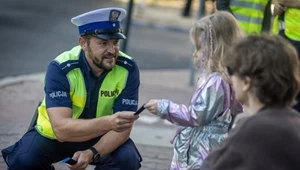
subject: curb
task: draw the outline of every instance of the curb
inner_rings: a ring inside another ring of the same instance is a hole
[[[159,24],[150,22],[143,20],[132,20],[132,24],[136,26],[142,27],[146,27],[154,29],[163,30],[167,30],[176,32],[180,32],[189,33],[189,29],[184,27],[172,26],[163,24]]]
[[[25,75],[11,76],[2,78],[1,80],[0,78],[0,88],[1,88],[12,85],[21,83],[25,81],[36,81],[43,82],[43,81],[45,74],[44,72],[39,72],[41,73],[36,73]]]
[[[149,79],[153,79],[157,80],[156,75],[159,75],[173,79],[175,79],[173,73],[175,72],[172,70],[165,69],[163,73],[159,70],[153,71],[155,70],[140,70],[141,80],[142,81],[144,86],[153,86],[159,88],[167,88],[171,90],[179,90],[189,92],[195,87],[192,87],[187,84],[179,84],[179,85],[175,83],[162,83],[159,80],[160,83],[155,83],[156,81],[149,80],[145,77],[149,77]],[[45,72],[38,72],[36,73],[26,74],[22,75],[3,77],[5,78],[0,78],[0,88],[4,88],[4,87],[12,85],[19,84],[26,81],[36,82],[40,82],[43,83],[45,75]],[[179,74],[179,76],[186,77],[188,76],[188,70],[184,69],[182,70],[176,70],[176,74]],[[183,80],[187,83],[188,83],[188,79],[186,78]],[[177,82],[177,81],[178,80],[174,81]]]

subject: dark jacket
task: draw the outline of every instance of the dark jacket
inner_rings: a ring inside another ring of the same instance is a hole
[[[289,108],[279,108],[273,107],[271,108],[265,108],[253,116],[240,121],[236,127],[232,130],[227,139],[223,141],[219,148],[211,152],[203,164],[203,170],[300,170],[300,117],[299,113]]]

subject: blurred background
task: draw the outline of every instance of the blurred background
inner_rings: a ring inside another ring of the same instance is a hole
[[[10,76],[45,71],[47,65],[52,59],[65,50],[69,49],[78,43],[78,33],[77,28],[69,22],[72,17],[87,11],[99,8],[116,6],[125,8],[127,10],[129,6],[129,0],[67,0],[61,1],[55,0],[51,1],[41,0],[1,0],[0,5],[0,37],[2,41],[0,49],[1,50],[0,77]],[[180,69],[189,68],[189,62],[188,58],[191,58],[192,48],[189,40],[188,31],[192,25],[196,17],[199,5],[199,0],[135,0],[132,10],[132,17],[126,51],[129,55],[133,56],[139,65],[140,69]],[[212,1],[207,1],[207,11],[212,11],[214,6]],[[124,29],[126,23],[125,18],[122,22]]]

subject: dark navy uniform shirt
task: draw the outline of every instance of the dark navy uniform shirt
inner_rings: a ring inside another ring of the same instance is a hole
[[[64,72],[56,61],[53,61],[49,64],[45,79],[46,83],[45,87],[46,101],[46,108],[57,107],[67,107],[72,108],[72,102],[69,94],[70,90],[70,86],[65,72]],[[138,103],[138,91],[140,82],[139,77],[139,70],[135,62],[126,58],[122,57],[118,57],[117,64],[122,66],[126,68],[129,72],[126,85],[121,93],[116,99],[114,103],[113,109],[113,113],[120,111],[136,111]],[[83,74],[87,91],[87,99],[85,108],[83,112],[80,117],[86,119],[95,118],[96,114],[97,102],[98,98],[99,90],[104,79],[107,74],[110,70],[104,71],[98,78],[94,75],[82,51],[80,55],[79,62],[79,66]]]

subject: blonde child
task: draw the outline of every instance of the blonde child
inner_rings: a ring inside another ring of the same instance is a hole
[[[194,58],[196,67],[200,70],[202,75],[197,84],[194,92],[191,98],[189,106],[180,105],[166,99],[157,100],[151,99],[145,106],[148,111],[155,115],[159,116],[163,119],[167,119],[171,123],[181,126],[178,130],[172,142],[174,145],[174,154],[170,170],[194,170],[200,168],[204,159],[206,158],[211,149],[218,147],[220,142],[227,137],[229,128],[233,120],[232,116],[242,111],[238,102],[234,98],[234,94],[224,67],[222,61],[225,52],[233,41],[243,36],[243,33],[236,20],[230,13],[222,11],[205,17],[197,21],[190,31],[190,37],[195,47]]]

